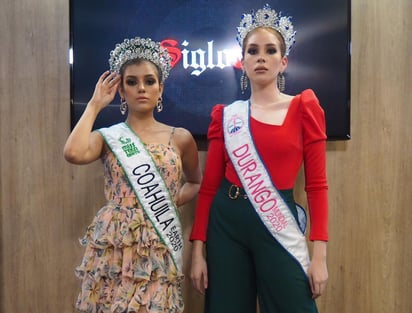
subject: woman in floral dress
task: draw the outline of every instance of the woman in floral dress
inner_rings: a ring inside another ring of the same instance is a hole
[[[181,257],[183,240],[178,231],[180,225],[176,208],[193,199],[198,191],[201,177],[196,144],[192,136],[186,129],[173,127],[159,122],[154,118],[154,108],[161,112],[163,84],[171,69],[169,54],[159,44],[149,39],[136,37],[117,45],[110,55],[110,70],[103,73],[97,82],[94,93],[85,110],[69,137],[64,148],[64,157],[72,164],[87,164],[99,159],[103,161],[105,182],[104,189],[107,204],[98,211],[81,242],[86,248],[82,262],[76,269],[76,274],[81,280],[81,289],[76,305],[77,310],[84,312],[136,312],[140,313],[183,312]],[[124,123],[117,124],[118,128],[92,129],[98,113],[112,101],[118,90],[122,100],[121,111],[128,115]],[[159,183],[149,183],[155,176]],[[120,137],[118,131],[123,132]]]

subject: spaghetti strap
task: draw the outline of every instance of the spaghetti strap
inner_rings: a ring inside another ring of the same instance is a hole
[[[171,145],[172,143],[172,139],[175,131],[175,127],[172,127],[171,133],[169,139],[168,145]]]

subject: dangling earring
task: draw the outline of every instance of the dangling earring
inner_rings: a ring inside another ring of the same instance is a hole
[[[240,78],[240,86],[242,94],[244,94],[244,93],[248,86],[248,78],[245,72],[244,70]]]
[[[163,109],[162,97],[159,97],[158,102],[156,108],[157,106],[157,112],[161,112]]]
[[[281,72],[279,72],[277,78],[277,85],[280,92],[283,92],[285,89],[285,77],[283,73]]]
[[[120,111],[122,115],[125,115],[127,111],[128,107],[127,103],[125,99],[121,98]]]

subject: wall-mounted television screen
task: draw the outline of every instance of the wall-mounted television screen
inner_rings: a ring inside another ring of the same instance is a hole
[[[296,32],[296,42],[289,55],[289,61],[286,73],[286,94],[296,94],[307,88],[314,89],[325,111],[328,140],[345,140],[350,138],[350,0],[318,0],[314,1],[300,0],[277,1],[223,0],[170,0],[166,1],[128,0],[111,1],[107,0],[71,0],[70,6],[71,98],[71,122],[72,128],[81,115],[92,94],[98,77],[108,68],[109,52],[125,38],[149,37],[166,45],[173,57],[175,63],[165,84],[163,96],[163,112],[155,113],[158,120],[176,126],[187,128],[195,136],[205,136],[210,120],[210,113],[213,106],[220,103],[228,104],[237,99],[248,99],[248,91],[242,94],[239,81],[242,73],[239,64],[241,53],[235,36],[242,14],[261,8],[267,3],[283,15],[291,16]],[[117,95],[112,103],[98,115],[94,128],[104,127],[125,120],[119,110],[120,99]]]

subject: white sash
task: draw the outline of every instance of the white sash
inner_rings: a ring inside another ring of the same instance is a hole
[[[254,145],[253,139],[250,132],[249,125],[250,114],[248,101],[236,101],[224,109],[223,121],[225,144],[229,156],[236,170],[249,199],[264,224],[273,236],[300,264],[306,273],[309,265],[309,254],[305,235],[302,232],[292,213],[273,183],[269,174]]]
[[[119,161],[134,191],[139,202],[145,211],[157,232],[160,237],[167,246],[173,257],[175,264],[179,271],[182,271],[182,264],[183,240],[182,229],[177,211],[170,193],[151,156],[138,136],[124,123],[120,123],[107,128],[102,128],[98,130],[102,135],[110,148]]]

